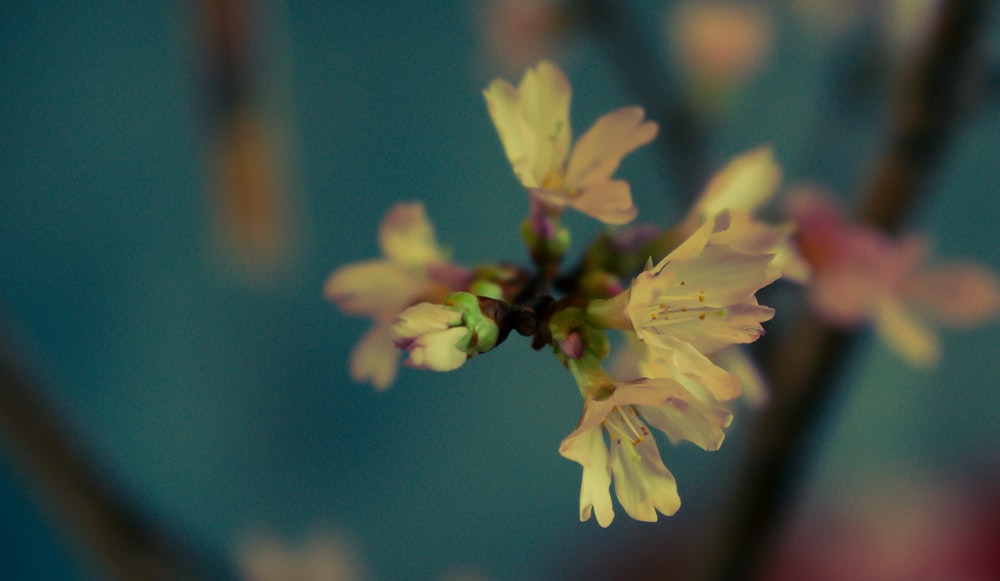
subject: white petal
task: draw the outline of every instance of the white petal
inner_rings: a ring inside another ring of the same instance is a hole
[[[596,518],[600,526],[605,527],[610,525],[614,517],[614,513],[610,494],[611,470],[608,460],[608,454],[601,427],[587,431],[580,443],[586,446],[587,461],[583,466],[580,497],[580,518],[581,522],[589,520],[592,512],[596,512]]]
[[[397,322],[391,327],[396,339],[414,338],[427,333],[444,330],[460,322],[462,317],[461,313],[443,305],[425,302],[409,307],[398,315]]]
[[[394,344],[390,326],[386,324],[376,324],[365,334],[352,351],[350,359],[350,375],[356,381],[370,381],[375,388],[383,390],[391,386],[397,373],[399,355],[399,351]]]
[[[780,274],[771,264],[774,254],[745,253],[728,246],[708,245],[696,259],[672,262],[668,266],[677,282],[668,287],[655,300],[675,307],[722,307],[746,301],[757,291],[777,279]]]
[[[800,254],[790,239],[795,226],[790,223],[776,226],[755,220],[747,212],[733,212],[730,228],[723,232],[716,233],[711,239],[713,244],[728,245],[747,253],[755,253],[774,254],[773,265],[781,272],[781,276],[803,284],[809,279],[810,267]]]
[[[728,427],[732,420],[732,413],[720,404],[700,400],[692,394],[680,394],[659,406],[638,406],[639,411],[652,426],[663,432],[675,443],[685,440],[691,442],[705,450],[710,451],[718,450],[722,443],[725,435],[723,428]]]
[[[566,175],[566,181],[570,189],[582,189],[599,182],[607,181],[617,169],[623,157],[637,148],[650,142],[658,133],[658,126],[655,122],[643,121],[644,111],[639,107],[632,106],[619,109],[608,113],[598,119],[595,123],[576,143],[569,160]]]
[[[729,226],[731,219],[729,211],[723,211],[706,221],[700,226],[683,242],[658,263],[651,271],[658,272],[666,265],[675,262],[679,262],[695,258],[701,253],[711,237],[714,233],[726,230]]]
[[[634,445],[630,441],[612,439],[610,453],[615,493],[621,505],[632,518],[642,521],[652,522],[657,520],[657,511],[668,516],[674,514],[680,508],[680,499],[677,491],[675,479],[662,462],[654,439],[650,436]]]
[[[464,327],[455,327],[446,330],[427,333],[420,336],[409,347],[409,358],[405,363],[409,366],[421,369],[429,369],[442,372],[455,370],[462,366],[468,358],[466,352],[456,346],[461,341],[468,335],[468,329]]]
[[[774,309],[757,305],[755,302],[731,306],[725,309],[704,312],[695,317],[673,317],[668,321],[659,321],[655,324],[648,324],[637,330],[638,336],[652,346],[660,348],[669,348],[668,342],[660,339],[675,339],[689,343],[697,350],[708,355],[735,344],[753,343],[765,332],[760,323],[771,319],[774,314]],[[701,314],[706,315],[702,320]]]
[[[590,463],[591,453],[590,448],[593,443],[589,438],[593,438],[590,432],[595,429],[600,430],[600,424],[614,406],[611,400],[599,401],[588,399],[585,404],[576,428],[562,442],[558,452],[564,457],[586,466]]]
[[[653,348],[647,345],[646,356],[640,361],[642,374],[647,377],[667,377],[682,378],[685,387],[691,389],[693,383],[698,389],[699,393],[703,392],[718,400],[726,401],[741,395],[740,378],[717,365],[702,353],[686,342],[665,335],[656,337],[656,342],[665,347]]]
[[[424,206],[419,203],[406,204],[400,203],[392,207],[380,224],[379,233],[379,242],[383,255],[399,265],[408,266],[445,262],[445,256],[436,243],[433,227],[427,218]]]

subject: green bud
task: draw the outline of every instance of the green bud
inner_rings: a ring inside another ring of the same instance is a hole
[[[491,350],[497,344],[500,332],[497,322],[482,312],[479,297],[469,292],[457,292],[451,294],[444,300],[444,304],[462,313],[464,325],[469,329],[468,342],[465,348],[470,356]]]

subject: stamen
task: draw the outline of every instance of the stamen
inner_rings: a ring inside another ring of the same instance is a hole
[[[634,423],[629,418],[627,413],[626,413],[616,406],[612,411],[618,413],[628,427],[634,437],[631,439],[633,445],[636,445],[641,442],[645,439],[643,433],[648,435],[648,431],[643,424],[642,430],[637,429]],[[630,407],[628,411],[634,414],[634,410]]]

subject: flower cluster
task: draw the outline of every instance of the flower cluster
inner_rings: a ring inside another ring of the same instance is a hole
[[[530,338],[536,350],[549,348],[572,375],[584,402],[579,422],[558,447],[560,454],[582,466],[579,517],[608,527],[614,516],[611,488],[626,514],[647,522],[676,512],[681,504],[676,481],[663,462],[652,427],[673,444],[689,442],[707,451],[718,450],[733,417],[727,403],[752,386],[761,391],[745,358],[726,354],[761,337],[775,311],[758,303],[755,293],[782,276],[804,281],[809,269],[790,244],[791,225],[771,226],[753,215],[776,191],[782,175],[768,147],[759,148],[738,157],[711,180],[685,220],[677,228],[631,227],[602,236],[590,245],[579,265],[569,270],[559,266],[571,239],[560,218],[567,206],[612,226],[626,225],[637,216],[628,182],[614,177],[625,155],[655,138],[659,127],[637,107],[625,107],[604,115],[574,143],[569,120],[570,85],[559,67],[545,60],[527,72],[517,86],[496,79],[484,92],[487,107],[514,175],[527,193],[528,207],[522,233],[535,264],[533,270],[488,263],[468,270],[451,264],[438,247],[420,205],[398,205],[381,226],[380,239],[385,259],[341,267],[327,282],[327,295],[347,312],[372,317],[376,325],[352,355],[352,374],[383,387],[391,383],[397,359],[386,351],[391,344],[407,352],[407,366],[443,371],[456,370],[472,357],[495,349],[513,331]],[[608,364],[611,332],[627,339],[617,353],[629,353],[634,363],[630,369]]]

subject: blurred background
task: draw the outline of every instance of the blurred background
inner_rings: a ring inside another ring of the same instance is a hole
[[[321,554],[333,579],[613,579],[647,557],[692,551],[731,487],[753,410],[739,407],[725,446],[716,454],[660,442],[665,462],[677,478],[683,505],[678,515],[653,525],[631,521],[622,511],[608,530],[577,519],[580,468],[556,452],[581,412],[576,386],[556,361],[519,338],[447,375],[402,369],[393,387],[383,393],[349,379],[349,351],[370,323],[344,315],[322,297],[323,280],[338,266],[377,256],[377,223],[396,201],[423,201],[440,241],[462,265],[504,259],[529,264],[517,230],[528,208],[487,114],[481,91],[493,77],[515,81],[542,54],[558,62],[573,83],[572,125],[577,136],[605,111],[634,103],[656,113],[612,54],[640,49],[661,68],[644,72],[653,85],[661,78],[702,128],[702,155],[710,172],[747,149],[769,142],[785,172],[785,185],[818,184],[854,206],[886,141],[897,78],[933,13],[934,1],[745,1],[706,18],[691,1],[618,2],[635,31],[631,41],[595,32],[580,10],[552,1],[291,3],[224,0],[213,2],[16,2],[0,6],[0,122],[0,217],[0,333],[5,351],[113,497],[223,578],[248,569],[255,555]],[[866,332],[858,334],[832,400],[813,426],[806,472],[766,578],[795,578],[796,567],[854,559],[880,573],[839,578],[903,579],[925,560],[966,562],[984,558],[957,538],[1000,539],[997,324],[943,332],[944,358],[934,370],[914,369]],[[959,120],[905,225],[930,235],[936,258],[967,258],[1000,269],[998,236],[1000,23],[995,12],[983,26],[985,82],[964,93]],[[12,579],[101,579],[105,574],[65,524],[65,507],[54,503],[8,434],[0,464],[0,567]],[[692,196],[655,142],[627,158],[617,174],[630,181],[641,221],[667,226],[682,217]],[[577,253],[600,225],[567,213]],[[774,325],[796,314],[779,308]]]

